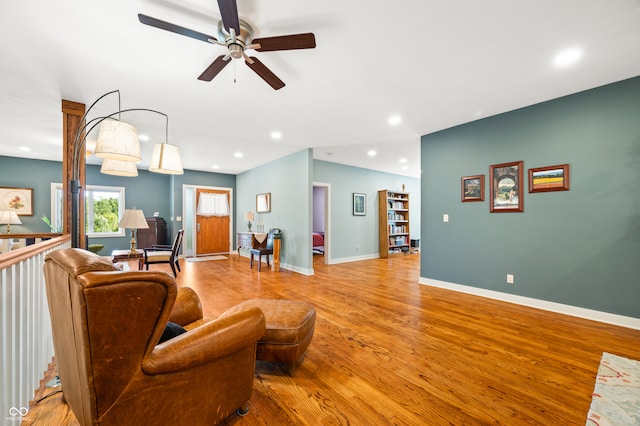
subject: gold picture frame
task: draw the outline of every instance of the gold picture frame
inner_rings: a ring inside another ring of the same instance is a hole
[[[261,194],[257,194],[256,197],[256,212],[259,213],[267,213],[271,211],[271,193],[265,193]]]
[[[0,187],[0,210],[15,211],[20,216],[34,216],[33,201],[33,188],[22,188]]]

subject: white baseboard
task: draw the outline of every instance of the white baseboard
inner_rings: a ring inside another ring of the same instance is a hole
[[[336,264],[345,263],[364,260],[372,259],[376,259],[379,258],[379,254],[368,254],[370,255],[366,255],[350,257],[334,259],[330,259],[327,264]]]
[[[314,270],[312,269],[308,269],[302,268],[295,266],[281,263],[280,267],[281,269],[285,269],[294,272],[299,273],[303,275],[314,275]]]
[[[464,285],[452,283],[420,277],[418,282],[422,284],[479,296],[512,303],[558,313],[629,328],[640,330],[640,319],[583,308],[516,295]]]

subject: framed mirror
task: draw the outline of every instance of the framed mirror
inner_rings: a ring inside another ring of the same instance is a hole
[[[256,195],[256,211],[259,213],[263,213],[272,211],[271,210],[271,197],[270,193],[263,193],[265,194],[260,194]]]

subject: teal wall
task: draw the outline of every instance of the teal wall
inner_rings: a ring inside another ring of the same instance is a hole
[[[236,176],[228,174],[214,173],[189,170],[184,170],[184,175],[172,175],[170,185],[171,209],[172,213],[171,216],[173,219],[171,223],[174,233],[183,227],[182,223],[176,221],[176,218],[183,215],[183,186],[185,185],[228,188],[232,190],[235,197],[236,181]],[[235,209],[235,198],[232,201],[232,208]]]
[[[422,170],[422,241],[421,277],[486,289],[633,317],[640,318],[640,283],[637,264],[640,259],[640,117],[640,78],[635,78],[423,136],[421,144]],[[525,175],[521,193],[524,197],[524,213],[489,213],[489,165],[520,160],[524,161]],[[570,163],[570,191],[528,194],[528,168],[554,165]],[[477,174],[486,174],[484,202],[460,203],[460,177]],[[506,273],[515,275],[515,285],[506,284]],[[442,216],[449,213],[450,223],[443,223]]]
[[[246,223],[243,215],[248,211],[256,212],[256,194],[271,193],[271,212],[256,214],[254,222],[254,227],[262,220],[265,231],[274,227],[282,229],[283,235],[281,254],[281,264],[295,271],[308,274],[312,272],[311,234],[312,212],[312,149],[305,149],[288,156],[239,174],[236,179],[238,197],[236,202],[235,221],[239,230],[246,230]]]
[[[151,217],[155,211],[167,221],[170,241],[182,224],[176,221],[176,217],[182,215],[182,184],[226,187],[235,189],[235,176],[232,175],[185,170],[184,175],[175,176],[155,173],[144,170],[138,170],[139,175],[135,177],[122,177],[100,174],[100,166],[87,165],[86,180],[87,185],[121,186],[125,188],[125,207],[142,209],[147,217]],[[43,215],[51,218],[50,186],[52,182],[62,182],[61,162],[28,159],[0,156],[0,186],[34,188],[34,216],[20,216],[23,224],[12,226],[13,233],[50,232],[49,228],[41,219]],[[90,238],[89,243],[102,244],[106,247],[100,254],[108,254],[115,249],[128,248],[130,239],[128,230],[125,237]]]
[[[62,182],[61,162],[57,162],[27,159],[12,157],[0,156],[0,186],[9,187],[33,188],[33,202],[34,216],[20,216],[23,225],[11,225],[12,233],[45,233],[50,232],[50,227],[40,219],[45,215],[51,218],[51,205],[50,188],[52,182]],[[5,233],[7,229],[3,226],[0,232]]]
[[[145,217],[152,217],[154,212],[158,212],[160,217],[164,218],[168,224],[171,213],[171,204],[167,192],[170,182],[170,176],[151,172],[144,170],[138,170],[138,177],[124,177],[100,174],[100,166],[87,165],[86,180],[86,185],[97,185],[125,187],[125,208],[135,208],[143,210]],[[106,248],[99,254],[108,255],[115,249],[125,249],[129,247],[130,237],[130,230],[125,230],[126,237],[93,238],[89,238],[89,244],[103,244]]]
[[[420,239],[420,212],[421,208],[420,179],[413,178],[318,160],[315,160],[313,182],[330,184],[330,197],[331,211],[329,235],[331,263],[353,260],[360,258],[379,257],[379,232],[377,191],[383,189],[400,190],[405,183],[405,190],[410,193],[410,230],[412,239]],[[366,194],[366,216],[354,216],[352,202],[354,192]]]

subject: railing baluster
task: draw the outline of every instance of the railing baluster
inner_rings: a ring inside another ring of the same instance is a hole
[[[54,353],[43,268],[46,254],[52,251],[71,246],[69,235],[57,238],[0,255],[0,276],[1,280],[0,297],[0,381],[0,424],[19,423],[40,384],[40,380],[47,370]]]

